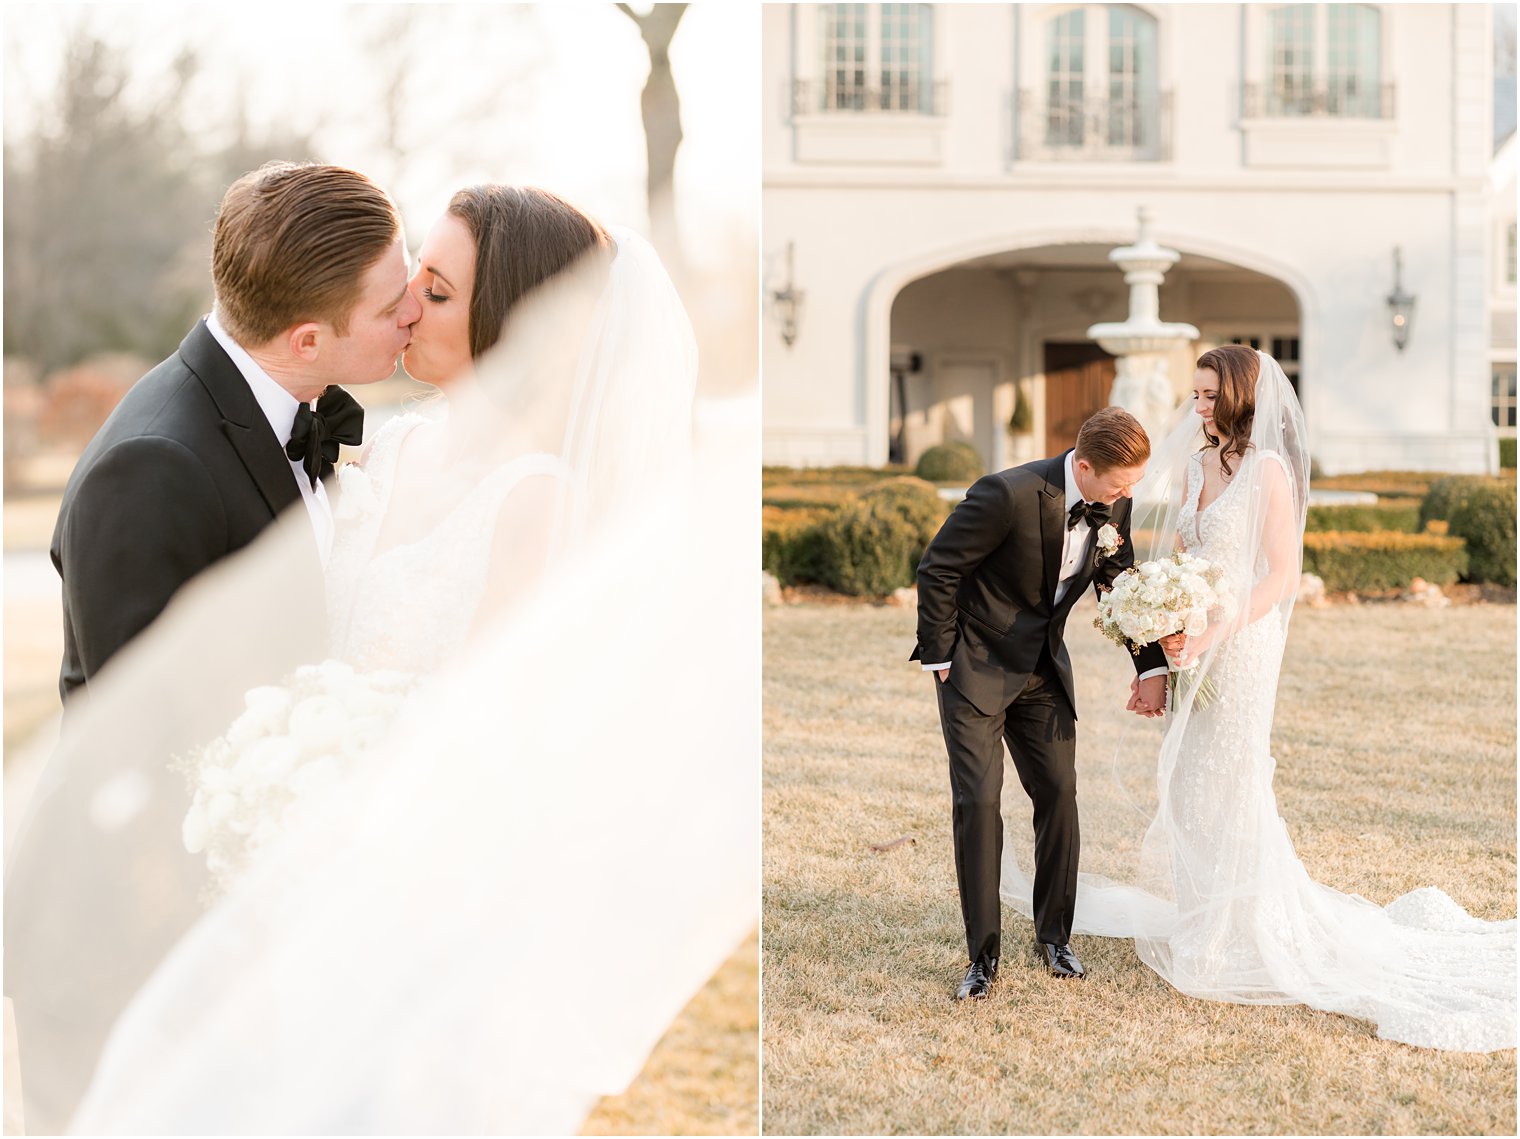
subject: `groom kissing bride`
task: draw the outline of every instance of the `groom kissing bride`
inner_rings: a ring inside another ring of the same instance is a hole
[[[1144,476],[1150,439],[1137,419],[1118,407],[1101,409],[1082,425],[1073,451],[985,476],[973,485],[931,542],[918,568],[917,645],[911,657],[935,675],[940,718],[949,758],[955,859],[970,965],[955,995],[960,1000],[986,998],[1001,956],[1000,878],[1003,840],[1001,809],[1004,743],[1033,806],[1035,849],[1033,904],[1035,931],[1045,965],[1058,978],[1082,978],[1086,973],[1069,946],[1075,909],[1079,848],[1075,769],[1075,691],[1063,632],[1072,607],[1090,582],[1100,593],[1135,561],[1130,537],[1132,488]],[[1151,643],[1133,658],[1138,678],[1127,708],[1143,716],[1160,716],[1165,706],[1167,661],[1161,646]]]

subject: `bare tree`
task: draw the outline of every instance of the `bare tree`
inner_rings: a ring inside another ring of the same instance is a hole
[[[47,128],[25,138],[5,140],[5,349],[34,360],[43,373],[101,350],[121,349],[152,356],[171,349],[210,293],[207,283],[188,289],[175,271],[181,250],[206,225],[215,205],[204,202],[193,150],[176,114],[197,71],[193,55],[182,53],[152,93],[128,92],[129,72],[121,54],[79,25],[69,37]]]
[[[641,103],[647,155],[647,195],[652,239],[674,276],[680,277],[685,266],[680,247],[673,177],[676,155],[683,138],[680,116],[680,102],[669,59],[669,47],[688,5],[684,3],[653,4],[648,14],[640,14],[624,2],[616,5],[637,26],[650,57],[650,72],[642,93]]]

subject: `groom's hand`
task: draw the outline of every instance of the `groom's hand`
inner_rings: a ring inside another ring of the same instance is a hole
[[[948,667],[943,669],[933,670],[936,677],[939,683],[943,683],[947,682],[950,669]]]
[[[1164,715],[1166,695],[1166,676],[1162,674],[1147,678],[1143,681],[1131,679],[1131,694],[1126,709],[1147,718],[1152,718]]]

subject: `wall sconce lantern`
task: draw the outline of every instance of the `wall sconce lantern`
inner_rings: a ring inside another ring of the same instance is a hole
[[[1387,304],[1391,317],[1393,329],[1393,340],[1397,351],[1402,352],[1407,344],[1416,302],[1415,296],[1404,292],[1401,281],[1402,261],[1401,249],[1395,246],[1394,253],[1395,279],[1393,292],[1387,297]]]
[[[786,249],[786,277],[784,286],[772,291],[772,298],[781,327],[781,339],[789,349],[794,343],[798,334],[798,321],[805,294],[794,286],[794,242],[788,242]]]

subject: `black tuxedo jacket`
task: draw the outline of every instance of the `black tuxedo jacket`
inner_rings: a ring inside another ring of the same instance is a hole
[[[131,388],[83,453],[67,484],[51,546],[51,558],[62,579],[65,642],[59,689],[64,699],[94,676],[116,652],[158,617],[181,586],[210,565],[250,543],[281,511],[300,501],[301,493],[283,449],[240,372],[201,321],[186,337],[175,354],[154,368]],[[311,545],[312,581],[322,581],[315,540]]]
[[[992,715],[1006,708],[1023,688],[1047,645],[1075,713],[1075,692],[1063,631],[1071,608],[1089,582],[1106,589],[1134,560],[1130,531],[1131,501],[1123,497],[1114,504],[1111,519],[1123,542],[1113,556],[1103,558],[1094,539],[1089,539],[1087,555],[1059,605],[1054,602],[1067,520],[1064,454],[981,477],[954,509],[929,546],[917,570],[918,596],[917,645],[910,659],[928,663],[951,662],[949,681],[983,714]],[[1134,661],[1137,673],[1167,665],[1163,650],[1155,644],[1144,647]]]

